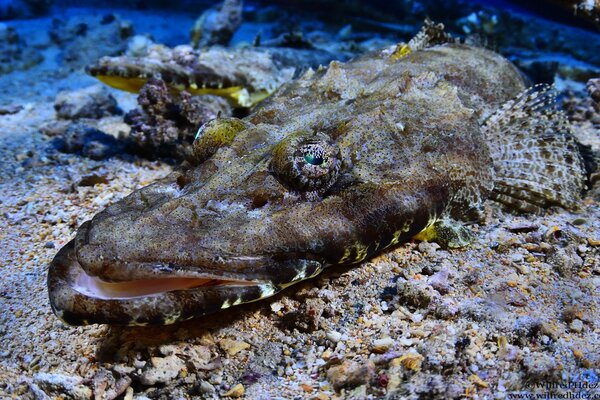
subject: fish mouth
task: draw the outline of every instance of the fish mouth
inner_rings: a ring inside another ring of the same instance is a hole
[[[263,284],[266,282],[255,281],[233,280],[225,280],[207,276],[203,278],[193,277],[163,277],[143,279],[137,279],[129,281],[111,282],[105,281],[95,276],[89,275],[82,269],[72,285],[72,288],[83,295],[93,298],[107,300],[118,300],[148,296],[159,295],[166,292],[181,290],[186,290],[214,286],[250,286]]]
[[[71,241],[60,250],[50,265],[48,275],[48,291],[52,309],[59,318],[71,325],[103,324],[137,326],[158,325],[167,325],[195,318],[237,305],[252,302],[272,296],[286,287],[300,281],[317,275],[323,268],[323,263],[313,260],[291,260],[272,265],[271,269],[280,269],[286,280],[278,280],[276,275],[269,279],[244,279],[241,273],[225,276],[191,271],[172,276],[166,275],[135,277],[129,280],[110,282],[88,273],[77,260],[75,242]],[[292,271],[300,271],[294,276]]]

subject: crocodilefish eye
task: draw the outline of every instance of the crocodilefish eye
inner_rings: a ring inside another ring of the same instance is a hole
[[[290,136],[282,141],[274,148],[271,163],[271,171],[281,183],[292,190],[304,192],[312,192],[318,195],[322,194],[334,184],[338,178],[341,164],[339,150],[325,134],[298,133]]]
[[[326,165],[329,159],[324,155],[323,148],[320,146],[309,145],[307,149],[303,149],[304,156],[304,160],[309,164],[315,166],[322,167],[326,168]]]

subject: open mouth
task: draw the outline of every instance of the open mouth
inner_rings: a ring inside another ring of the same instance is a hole
[[[213,313],[223,309],[269,297],[295,282],[313,277],[321,271],[323,264],[317,261],[292,259],[288,261],[269,264],[268,260],[256,257],[235,259],[239,262],[247,262],[250,276],[235,276],[243,274],[238,271],[224,276],[210,271],[171,271],[172,275],[139,275],[128,280],[109,281],[85,271],[77,259],[75,249],[75,241],[71,241],[61,249],[49,267],[48,278],[48,287],[50,303],[55,314],[64,321],[73,325],[86,325],[92,323],[107,323],[117,325],[166,325]],[[261,266],[265,269],[257,272],[256,268]]]
[[[162,293],[181,290],[193,289],[203,287],[226,286],[255,286],[261,283],[254,281],[232,280],[225,280],[206,277],[207,278],[185,277],[172,277],[139,279],[130,281],[116,282],[108,282],[94,276],[88,275],[82,268],[72,284],[72,288],[76,291],[86,296],[99,299],[112,300],[125,299],[162,294]]]

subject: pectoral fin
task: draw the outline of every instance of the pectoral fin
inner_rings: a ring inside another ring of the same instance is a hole
[[[547,85],[536,85],[507,102],[487,119],[482,128],[489,144],[496,176],[490,198],[513,210],[525,212],[541,213],[545,208],[556,205],[570,209],[576,208],[582,191],[585,189],[585,169],[578,145],[571,133],[571,128],[564,114],[555,108],[555,95],[552,87]]]
[[[443,249],[453,249],[465,247],[473,242],[475,238],[474,234],[470,230],[460,223],[451,219],[445,218],[435,222],[413,237],[416,240],[438,243]]]

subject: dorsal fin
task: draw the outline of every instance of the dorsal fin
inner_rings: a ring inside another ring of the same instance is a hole
[[[389,53],[392,60],[397,60],[412,52],[422,50],[437,45],[447,43],[455,43],[456,39],[446,32],[443,23],[434,23],[431,19],[426,18],[423,25],[418,33],[407,43],[398,43],[389,50],[385,50]]]
[[[420,31],[407,43],[411,51],[415,51],[420,50],[437,45],[447,43],[453,43],[457,40],[445,31],[445,27],[443,23],[437,23],[437,24],[427,17]]]
[[[571,209],[576,208],[581,193],[585,188],[585,170],[577,144],[571,133],[570,125],[564,113],[556,109],[556,97],[552,85],[536,85],[526,90],[504,104],[495,112],[489,116],[483,125],[482,129],[490,148],[496,176],[493,190],[490,197],[511,209],[519,211],[541,213],[543,209],[555,205]]]

